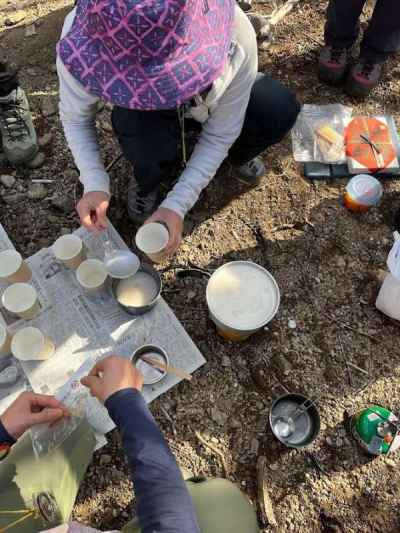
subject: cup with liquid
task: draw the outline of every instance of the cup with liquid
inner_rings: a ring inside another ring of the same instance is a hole
[[[3,293],[2,298],[2,304],[7,311],[23,319],[28,320],[35,318],[40,313],[41,307],[36,289],[31,285],[27,283],[15,283],[9,286]]]
[[[76,277],[81,287],[87,291],[92,292],[96,292],[104,288],[108,275],[107,271],[103,262],[97,259],[87,259],[82,262],[76,271]]]
[[[47,360],[55,353],[55,345],[52,339],[46,335],[39,329],[35,327],[26,327],[16,332],[11,341],[11,349],[13,356],[22,361],[39,360]]]
[[[68,268],[76,270],[86,258],[85,248],[82,239],[75,235],[71,234],[67,234],[60,237],[55,241],[52,247],[55,258],[60,261]]]
[[[25,283],[30,281],[32,277],[32,272],[29,266],[22,257],[20,253],[13,249],[9,249],[4,251],[0,252],[0,281],[5,281],[11,283],[18,283],[22,282]]]
[[[166,250],[169,240],[169,233],[167,228],[163,224],[156,222],[151,222],[140,227],[136,234],[135,240],[136,246],[152,260],[152,261],[157,263],[162,261],[166,256]]]

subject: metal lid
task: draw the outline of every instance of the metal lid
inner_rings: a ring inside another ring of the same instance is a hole
[[[206,293],[207,302],[211,313],[224,325],[240,331],[246,331],[260,328],[270,321],[274,317],[278,310],[280,302],[280,293],[278,285],[272,275],[264,268],[250,261],[233,261],[222,266],[213,273],[208,283]]]

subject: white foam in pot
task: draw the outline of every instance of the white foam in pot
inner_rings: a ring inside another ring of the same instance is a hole
[[[144,224],[137,232],[135,240],[137,247],[146,254],[155,254],[164,250],[168,243],[169,239],[169,233],[165,226],[159,223],[155,222],[154,223]]]
[[[0,277],[4,278],[12,275],[17,272],[20,267],[22,263],[22,258],[18,251],[12,250],[6,250],[0,253]]]
[[[78,237],[74,235],[65,235],[60,237],[54,242],[53,246],[53,250],[54,254],[58,259],[63,260],[68,260],[73,258],[77,256],[81,252],[82,248],[82,240]]]
[[[15,283],[7,288],[3,293],[2,300],[4,307],[13,313],[20,313],[29,310],[35,303],[37,299],[37,293],[34,287],[26,283]]]
[[[158,289],[156,282],[151,275],[140,271],[132,277],[119,281],[116,292],[117,299],[122,305],[130,307],[141,307],[147,305],[152,302],[157,295]]]
[[[41,359],[41,355],[45,347],[45,339],[43,334],[39,329],[32,327],[28,327],[18,331],[13,337],[11,344],[11,349],[13,354],[17,359],[24,360],[30,360]]]
[[[82,286],[89,289],[94,288],[100,287],[104,282],[107,277],[107,272],[104,265],[100,260],[94,259],[88,259],[83,262],[78,268],[76,273],[78,280]]]
[[[210,311],[220,322],[229,327],[239,330],[253,330],[261,327],[271,320],[278,310],[280,298],[279,289],[273,277],[265,269],[254,263],[243,261],[238,261],[225,264],[212,275],[207,286],[207,300]]]

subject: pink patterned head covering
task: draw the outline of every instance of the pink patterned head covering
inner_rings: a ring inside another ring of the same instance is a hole
[[[90,92],[113,104],[123,107],[142,110],[173,109],[205,90],[221,73],[226,63],[231,42],[234,8],[234,0],[79,0],[71,30],[58,44],[58,55],[72,76]]]

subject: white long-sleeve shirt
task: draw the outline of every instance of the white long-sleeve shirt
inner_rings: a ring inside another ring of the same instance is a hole
[[[213,84],[205,99],[196,96],[197,106],[190,108],[189,116],[203,123],[200,138],[179,180],[160,206],[173,210],[183,218],[197,201],[201,192],[209,183],[228,154],[229,150],[241,133],[252,87],[256,77],[258,65],[256,36],[252,26],[243,12],[236,5],[232,45],[227,63],[222,74]],[[91,94],[71,75],[58,56],[57,67],[59,79],[60,114],[66,138],[80,173],[80,179],[84,187],[84,192],[99,191],[110,193],[110,181],[102,160],[97,139],[95,121],[98,97]],[[62,37],[70,30],[75,14],[74,9],[66,18],[63,26]]]

